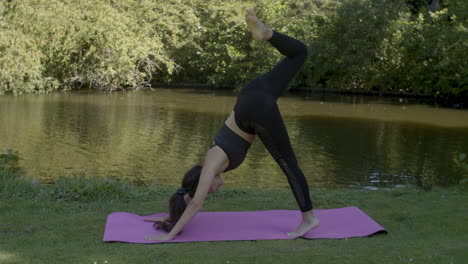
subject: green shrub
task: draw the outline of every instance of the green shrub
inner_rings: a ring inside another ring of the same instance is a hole
[[[322,17],[322,24],[316,40],[311,43],[311,57],[305,69],[308,77],[307,84],[313,87],[328,87],[338,89],[371,89],[381,84],[378,75],[381,71],[376,71],[376,65],[380,60],[387,59],[383,53],[381,46],[391,34],[393,22],[399,19],[402,7],[400,1],[358,0],[351,0],[338,3],[328,2],[325,8],[327,10],[326,15]]]
[[[399,45],[401,66],[394,76],[396,84],[416,92],[435,95],[441,97],[450,96],[450,95],[463,97],[468,95],[467,91],[468,83],[468,75],[466,71],[467,63],[467,58],[466,51],[468,47],[466,26],[468,6],[467,1],[447,1],[448,6],[441,10],[430,14],[430,18],[423,14],[419,14],[413,19],[407,22],[400,27],[403,32],[402,37],[397,45]],[[465,10],[464,14],[456,14],[460,10]]]
[[[19,167],[19,163],[20,157],[19,159],[18,153],[10,149],[9,149],[4,153],[0,153],[0,170],[4,171],[10,174],[14,174],[20,171],[22,169]]]
[[[118,200],[126,200],[150,194],[152,189],[148,187],[137,187],[127,179],[119,179],[110,176],[105,178],[97,177],[88,177],[83,174],[77,174],[66,177],[62,176],[50,185],[46,185],[40,184],[25,177],[19,165],[20,158],[17,152],[8,149],[7,153],[0,153],[0,200],[16,197],[30,197],[43,196],[50,197],[57,200],[74,201],[84,201],[107,200],[117,199]]]
[[[21,169],[19,166],[19,161],[20,159],[17,153],[11,150],[7,150],[7,153],[0,153],[0,200],[2,200],[13,197],[27,196],[28,197],[35,195],[38,189],[37,186],[30,181],[25,178]]]
[[[446,1],[445,8],[431,14],[429,19],[426,11],[413,15],[405,1],[363,0],[342,1],[340,5],[332,4],[324,19],[327,23],[320,27],[318,37],[311,45],[312,56],[305,68],[308,77],[306,86],[342,89],[352,89],[356,88],[369,90],[400,91],[440,96],[466,96],[468,91],[466,67],[468,58],[466,54],[467,42],[463,40],[464,34],[466,40],[466,24],[468,5],[466,1]]]
[[[174,64],[163,49],[163,44],[156,31],[150,23],[142,23],[142,18],[145,18],[145,10],[150,9],[152,4],[147,1],[81,1],[38,0],[34,1],[14,1],[1,3],[7,23],[1,25],[0,49],[4,51],[0,56],[0,86],[3,91],[11,91],[15,93],[38,92],[47,92],[60,88],[67,89],[74,84],[87,84],[97,88],[113,89],[130,87],[135,89],[147,86],[157,68],[165,66],[169,75],[174,68]]]
[[[196,82],[215,86],[240,85],[271,68],[282,56],[267,44],[252,41],[244,23],[244,10],[253,7],[263,21],[272,28],[306,42],[310,48],[310,57],[292,86],[391,91],[404,91],[444,97],[455,96],[468,96],[466,23],[468,11],[468,2],[461,0],[444,0],[439,11],[428,14],[424,0],[325,0],[307,1],[249,0],[237,1],[203,0],[138,1],[134,0],[83,1],[73,0],[36,0],[32,1],[0,1],[0,93],[10,92],[15,94],[75,89],[83,86],[109,90],[146,88],[155,83]]]
[[[459,183],[461,184],[468,183],[468,164],[466,161],[466,154],[464,153],[459,153],[459,154],[454,156],[453,158],[453,162],[455,166],[460,173],[460,179]]]
[[[111,177],[104,178],[94,177],[87,177],[83,174],[76,174],[69,177],[62,176],[51,186],[50,193],[54,199],[69,201],[88,201],[92,200],[131,199],[136,195],[135,188],[128,180],[122,180]]]

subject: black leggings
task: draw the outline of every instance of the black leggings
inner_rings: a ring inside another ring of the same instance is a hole
[[[292,148],[288,134],[277,105],[277,100],[280,95],[287,87],[289,83],[304,62],[307,56],[307,48],[302,42],[280,33],[274,31],[272,38],[268,40],[280,53],[286,56],[271,70],[265,74],[251,81],[241,90],[234,108],[236,122],[240,129],[251,134],[257,134],[287,177],[291,189],[302,212],[308,211],[312,209],[312,203],[309,194],[309,189],[308,184],[302,171],[299,167],[295,154]]]

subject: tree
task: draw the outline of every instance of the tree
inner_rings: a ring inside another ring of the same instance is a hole
[[[432,0],[430,4],[427,1],[426,4],[427,8],[429,12],[433,12],[437,11],[442,1],[443,0]]]

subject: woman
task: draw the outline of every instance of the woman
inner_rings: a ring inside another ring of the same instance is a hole
[[[164,241],[172,239],[183,230],[184,226],[201,210],[207,194],[216,192],[223,183],[220,174],[238,167],[243,161],[250,146],[258,135],[261,140],[287,177],[292,191],[302,213],[302,221],[294,232],[287,234],[292,237],[301,236],[319,225],[319,221],[314,215],[307,182],[297,162],[287,131],[276,103],[277,99],[304,62],[307,56],[307,49],[305,45],[297,40],[272,30],[258,20],[253,10],[247,10],[246,21],[254,39],[258,41],[266,40],[281,53],[286,57],[267,73],[251,81],[243,88],[238,97],[234,109],[216,136],[215,141],[206,155],[203,166],[195,166],[184,175],[182,186],[170,199],[169,217],[163,218],[150,218],[145,220],[155,222],[154,226],[158,229],[163,229],[169,233],[156,236],[147,236],[146,240],[153,240]]]

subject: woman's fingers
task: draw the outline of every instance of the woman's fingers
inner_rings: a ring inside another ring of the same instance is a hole
[[[144,221],[151,222],[165,221],[164,220],[164,218],[162,217],[154,217],[150,218],[145,218]]]
[[[168,234],[160,234],[162,235],[152,236],[147,236],[146,235],[145,240],[156,241],[166,241],[171,240],[174,238],[172,237]]]

